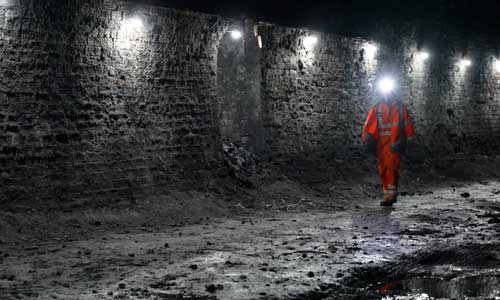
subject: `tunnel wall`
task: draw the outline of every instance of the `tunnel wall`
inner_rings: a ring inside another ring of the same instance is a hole
[[[257,37],[248,38],[244,56],[227,56],[228,45],[218,46],[225,32],[234,22],[219,17],[110,0],[70,0],[66,1],[0,0],[0,167],[0,202],[28,201],[35,203],[78,204],[114,200],[136,201],[144,196],[178,187],[203,188],[218,174],[226,173],[221,155],[222,134],[229,130],[231,138],[256,137],[246,141],[250,150],[261,149],[270,157],[343,158],[358,150],[361,127],[368,109],[377,101],[373,85],[378,75],[387,72],[399,77],[402,97],[414,114],[421,154],[438,158],[459,152],[487,153],[498,149],[500,113],[499,74],[493,70],[494,47],[479,38],[469,42],[467,53],[474,65],[464,71],[455,65],[464,52],[460,38],[453,35],[438,35],[429,39],[439,41],[429,49],[433,56],[427,63],[418,65],[415,60],[418,36],[412,28],[383,30],[376,43],[380,49],[375,58],[370,59],[365,52],[368,41],[259,23],[257,33],[262,37],[263,49],[256,47]],[[250,69],[232,69],[235,75],[248,75],[228,82],[229,90],[221,92],[216,90],[231,64],[217,59],[236,60],[243,66]],[[237,88],[244,80],[251,97],[228,97],[239,92]],[[310,33],[320,38],[314,47],[305,47],[303,38]],[[254,31],[248,26],[247,37]],[[142,23],[133,20],[138,16]]]
[[[89,201],[135,201],[143,195],[175,186],[187,185],[202,188],[208,178],[223,168],[220,155],[216,94],[217,48],[225,26],[224,21],[217,17],[145,6],[138,6],[117,1],[77,1],[2,0],[0,7],[0,66],[1,70],[0,93],[0,161],[1,185],[0,201],[27,201],[44,203],[45,199],[55,200],[57,205],[85,203]],[[144,24],[133,20],[138,16]]]
[[[438,32],[434,35],[426,36],[423,44],[417,26],[383,27],[374,42],[270,25],[259,28],[264,42],[262,57],[263,75],[263,123],[269,134],[268,140],[274,156],[293,157],[348,157],[359,148],[361,129],[369,108],[379,100],[375,88],[375,82],[385,74],[397,79],[400,86],[398,95],[409,106],[417,128],[417,152],[420,157],[434,158],[461,153],[496,153],[500,144],[500,70],[496,70],[494,63],[497,56],[495,44],[478,37],[465,43],[459,34]],[[374,58],[370,60],[366,51],[368,44],[376,45],[379,49]],[[317,45],[308,48],[303,39],[309,35],[318,37]],[[458,63],[464,55],[474,63],[468,68],[459,68]],[[423,62],[418,56],[419,48],[429,50],[431,57]]]

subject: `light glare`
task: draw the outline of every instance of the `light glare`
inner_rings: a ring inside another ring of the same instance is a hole
[[[463,59],[459,62],[459,66],[462,68],[465,68],[471,66],[472,64],[471,60],[467,59]]]
[[[392,92],[395,88],[395,81],[391,78],[385,78],[381,79],[378,85],[379,89],[382,94],[386,95]]]
[[[258,45],[261,50],[263,47],[262,37],[260,36],[258,36]]]
[[[424,61],[430,58],[430,54],[428,52],[422,51],[423,52],[419,52],[418,57],[420,60]]]
[[[124,29],[128,31],[135,31],[139,30],[143,27],[143,23],[141,19],[137,17],[135,17],[124,21]]]
[[[311,49],[312,48],[317,44],[318,40],[318,38],[314,36],[308,36],[304,38],[304,45],[307,49]]]
[[[500,59],[496,59],[498,60],[495,60],[493,64],[495,71],[500,73]]]
[[[372,44],[369,44],[364,47],[364,48],[366,55],[367,59],[371,60],[375,58],[376,54],[378,51],[378,47]]]
[[[238,30],[233,30],[235,31],[231,31],[231,35],[232,39],[237,40],[241,39],[242,37],[242,32]]]

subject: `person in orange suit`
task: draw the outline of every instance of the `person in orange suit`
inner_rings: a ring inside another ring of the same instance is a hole
[[[406,148],[409,140],[415,136],[415,131],[413,123],[407,108],[396,96],[395,91],[395,82],[391,79],[382,79],[379,83],[379,89],[382,94],[382,101],[379,101],[375,106],[371,108],[363,128],[362,141],[377,156],[379,173],[383,185],[384,199],[381,203],[382,206],[392,206],[398,199],[399,172],[401,164],[402,155],[406,152]]]

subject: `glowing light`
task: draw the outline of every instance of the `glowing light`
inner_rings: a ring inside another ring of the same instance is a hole
[[[128,31],[136,31],[140,30],[143,26],[143,23],[141,19],[137,17],[133,17],[135,18],[132,18],[124,20],[123,26],[123,30]]]
[[[315,36],[308,36],[306,37],[305,37],[303,42],[306,49],[310,49],[314,47],[318,42],[318,38]]]
[[[424,61],[428,60],[430,58],[430,54],[428,52],[422,51],[418,53],[417,56],[419,60]]]
[[[126,18],[122,20],[120,29],[118,33],[118,44],[117,44],[120,49],[127,50],[135,49],[144,45],[140,42],[140,38],[144,32],[143,31],[144,24],[141,18],[137,17],[132,17],[130,18]]]
[[[230,31],[231,35],[231,38],[235,40],[238,40],[242,38],[242,32],[238,30],[232,30],[234,31]]]
[[[462,68],[466,68],[472,65],[472,64],[471,60],[467,59],[462,59],[461,61],[460,59],[459,66]]]
[[[495,70],[495,71],[500,73],[500,59],[498,59],[493,62],[493,66]]]
[[[375,57],[378,51],[378,47],[372,44],[369,44],[364,47],[364,49],[365,53],[368,60],[373,60]]]
[[[261,48],[262,50],[263,46],[262,37],[260,36],[258,36],[258,44],[259,48]]]
[[[384,78],[379,81],[378,86],[379,89],[382,94],[386,95],[394,91],[396,85],[395,81],[391,78]]]

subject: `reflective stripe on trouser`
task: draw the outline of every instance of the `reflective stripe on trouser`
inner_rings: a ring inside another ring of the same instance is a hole
[[[400,154],[392,152],[390,148],[390,143],[380,143],[383,145],[378,148],[377,154],[378,160],[378,166],[380,177],[382,181],[384,192],[384,200],[395,200],[398,196],[399,172],[401,162],[401,158]]]

